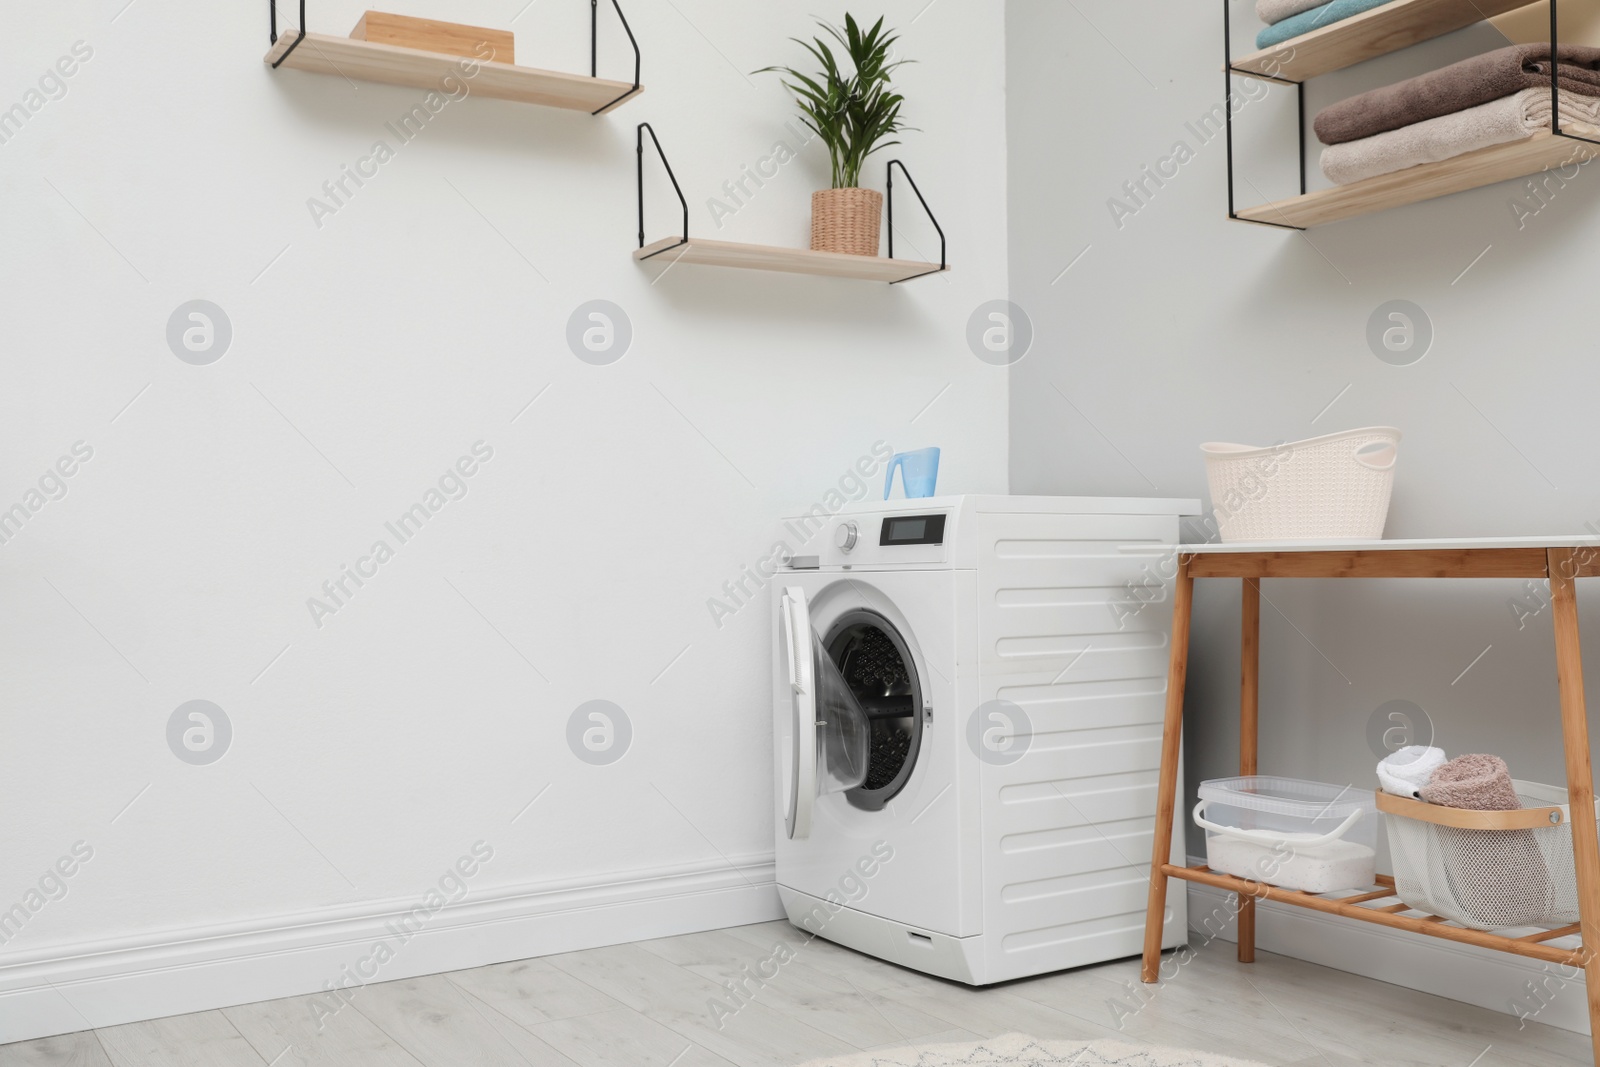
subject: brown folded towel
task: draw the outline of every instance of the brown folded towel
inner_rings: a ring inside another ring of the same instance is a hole
[[[1516,793],[1505,760],[1493,755],[1469,754],[1452,759],[1435,770],[1429,781],[1421,790],[1421,799],[1428,803],[1457,808],[1489,811],[1522,809],[1522,804]]]
[[[1529,88],[1548,88],[1551,83],[1551,49],[1548,43],[1510,46],[1476,56],[1415,78],[1358,95],[1322,110],[1313,123],[1320,142],[1330,145],[1348,142],[1484,104]],[[1600,97],[1600,47],[1564,44],[1559,49],[1560,90]]]

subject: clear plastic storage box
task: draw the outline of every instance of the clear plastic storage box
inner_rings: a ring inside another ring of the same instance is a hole
[[[1207,862],[1211,870],[1280,887],[1315,893],[1372,887],[1376,872],[1376,805],[1374,792],[1345,786],[1272,776],[1248,776],[1202,782],[1193,820],[1207,832]]]

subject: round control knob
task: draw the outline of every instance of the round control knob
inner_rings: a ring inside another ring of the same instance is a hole
[[[858,540],[858,531],[856,523],[847,521],[838,526],[836,532],[836,545],[842,551],[848,552],[854,548]]]

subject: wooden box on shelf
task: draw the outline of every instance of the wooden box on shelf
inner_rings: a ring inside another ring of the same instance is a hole
[[[349,36],[353,39],[449,55],[514,64],[514,33],[507,31],[367,10]]]

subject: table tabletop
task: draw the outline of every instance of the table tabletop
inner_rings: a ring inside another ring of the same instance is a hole
[[[1244,542],[1179,544],[1176,550],[1182,554],[1364,552],[1374,551],[1395,552],[1421,551],[1428,552],[1507,549],[1600,548],[1600,533],[1471,538],[1292,541]]]

